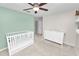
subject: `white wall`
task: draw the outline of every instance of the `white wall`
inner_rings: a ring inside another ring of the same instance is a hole
[[[73,11],[71,12],[69,12],[61,14],[48,16],[46,17],[45,15],[43,18],[43,29],[46,30],[52,30],[63,31],[65,34],[64,43],[68,45],[75,46],[76,37],[75,26],[75,14],[74,13],[76,12]]]

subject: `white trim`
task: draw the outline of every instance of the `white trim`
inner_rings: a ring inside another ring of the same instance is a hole
[[[8,47],[0,49],[0,52],[6,50],[7,48]]]

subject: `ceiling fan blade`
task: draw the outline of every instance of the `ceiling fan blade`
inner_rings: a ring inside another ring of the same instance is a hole
[[[41,10],[48,11],[48,9],[42,8],[38,8]]]
[[[29,10],[34,8],[29,8],[27,9],[23,9],[24,11]]]
[[[28,3],[29,5],[34,6],[32,3]]]
[[[43,6],[44,5],[48,3],[40,3],[39,6]]]
[[[31,11],[27,11],[25,12],[29,12]]]

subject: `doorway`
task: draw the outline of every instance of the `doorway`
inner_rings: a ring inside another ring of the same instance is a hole
[[[35,34],[39,35],[43,35],[43,17],[35,17]]]

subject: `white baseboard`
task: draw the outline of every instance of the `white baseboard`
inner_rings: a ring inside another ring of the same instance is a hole
[[[6,50],[7,48],[8,47],[0,49],[0,52]]]

